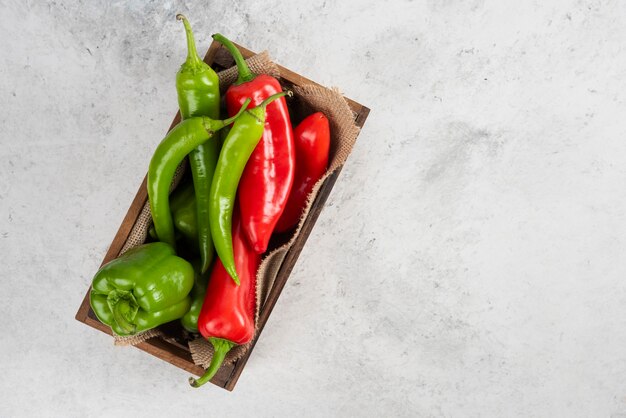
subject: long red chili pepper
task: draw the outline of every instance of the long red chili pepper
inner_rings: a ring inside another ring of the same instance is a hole
[[[236,285],[218,258],[210,275],[207,291],[198,320],[198,331],[214,346],[214,354],[210,365],[203,376],[197,379],[190,378],[189,382],[194,387],[198,387],[212,379],[221,366],[228,351],[236,345],[248,343],[253,338],[255,330],[256,294],[256,274],[260,261],[260,256],[249,245],[243,231],[239,214],[235,211],[233,218],[232,238],[236,269],[240,280],[240,286]]]
[[[330,140],[330,134],[329,121],[323,113],[317,112],[305,118],[294,130],[294,139],[296,155],[296,169],[293,186],[285,208],[275,227],[275,232],[283,232],[292,228],[298,223],[308,196],[316,182],[322,177],[327,168],[329,156]]]
[[[239,183],[238,195],[243,227],[254,250],[259,253],[265,252],[273,230],[285,207],[294,178],[295,168],[295,154],[292,128],[286,102],[283,97],[267,105],[264,133],[248,162]],[[237,81],[228,88],[225,94],[225,100],[228,113],[237,112],[247,97],[252,100],[251,107],[256,106],[270,96],[283,90],[276,78],[264,74],[256,75],[251,72],[237,47],[231,42],[220,34],[214,34],[213,38],[224,45],[233,56],[237,65],[239,74]]]

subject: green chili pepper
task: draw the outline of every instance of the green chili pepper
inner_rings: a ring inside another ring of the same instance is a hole
[[[182,65],[176,76],[176,87],[182,120],[203,115],[218,120],[220,112],[219,78],[213,69],[200,59],[197,53],[193,32],[187,19],[181,14],[177,14],[177,19],[183,22],[186,34],[188,54],[186,60]],[[203,143],[190,152],[188,156],[194,184],[196,199],[198,242],[202,262],[200,271],[205,272],[211,263],[214,253],[213,244],[210,231],[208,211],[209,203],[209,196],[213,175],[217,162],[220,146],[219,141],[212,140]]]
[[[184,328],[190,332],[198,333],[198,319],[206,293],[209,277],[208,273],[202,273],[200,270],[201,264],[200,260],[193,260],[191,263],[195,271],[194,284],[190,294],[191,300],[191,304],[187,313],[181,318],[181,322]]]
[[[233,279],[238,286],[239,280],[236,270],[234,259],[232,237],[232,216],[238,184],[244,169],[249,158],[261,138],[264,129],[266,113],[265,105],[289,93],[282,92],[271,96],[253,109],[247,110],[236,120],[222,146],[212,184],[210,193],[209,210],[210,226],[215,249],[227,272]]]
[[[183,121],[171,130],[157,147],[149,165],[147,184],[149,200],[156,233],[160,241],[167,243],[175,248],[175,235],[169,203],[169,190],[176,168],[189,152],[210,139],[217,140],[217,138],[212,138],[215,132],[232,123],[243,113],[251,101],[247,100],[235,116],[225,120],[216,120],[205,117],[194,117]]]
[[[175,229],[180,232],[185,239],[190,243],[194,243],[197,248],[198,240],[197,222],[196,199],[194,192],[194,185],[190,182],[186,182],[178,186],[170,198],[170,207]]]
[[[170,196],[169,201],[177,240],[182,237],[190,244],[194,246],[195,254],[198,250],[198,245],[196,201],[193,184],[186,181],[178,186]],[[154,227],[150,226],[149,233],[153,239],[158,240]]]

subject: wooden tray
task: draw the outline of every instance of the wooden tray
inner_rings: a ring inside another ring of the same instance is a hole
[[[234,363],[223,365],[211,382],[230,391],[234,388],[272,311],[306,241],[318,217],[341,170],[341,166],[322,185],[299,235],[294,244],[284,258],[273,286],[259,315],[258,331],[249,349],[243,357]],[[204,373],[204,369],[194,364],[188,347],[184,344],[174,341],[166,341],[160,338],[153,338],[135,346],[140,349],[191,373],[199,376]],[[147,199],[146,179],[145,177],[135,197],[102,262],[101,266],[117,257],[128,237]],[[234,60],[222,45],[214,41],[207,52],[204,61],[218,71],[234,66]],[[112,329],[98,321],[89,304],[89,289],[76,315],[77,320],[112,336]],[[317,84],[279,65],[281,76],[281,83],[294,85]],[[356,124],[361,128],[364,124],[369,113],[368,108],[346,97],[346,99],[354,114]],[[246,59],[255,54],[247,49],[237,45]],[[181,120],[178,112],[171,125],[170,130]]]

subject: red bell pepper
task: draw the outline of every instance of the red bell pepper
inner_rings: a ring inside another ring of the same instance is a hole
[[[305,206],[307,198],[316,182],[322,177],[327,168],[329,156],[330,140],[330,134],[329,121],[323,113],[317,112],[305,118],[294,130],[294,138],[296,157],[296,169],[293,186],[285,208],[275,228],[275,232],[284,232],[295,226],[298,222]]]
[[[235,284],[219,259],[216,260],[209,281],[203,304],[198,319],[198,329],[201,335],[209,341],[214,347],[214,354],[209,367],[203,376],[197,379],[190,377],[189,382],[194,387],[198,387],[212,379],[221,366],[227,353],[236,345],[246,344],[252,340],[255,332],[256,292],[256,275],[260,260],[260,256],[249,245],[243,231],[239,214],[235,211],[233,215],[233,224],[232,231],[235,265],[240,281],[239,285]]]
[[[293,183],[295,171],[295,153],[292,127],[285,98],[280,98],[267,105],[265,126],[263,135],[248,161],[239,183],[238,190],[239,203],[243,228],[254,250],[260,254],[266,251],[273,230],[285,207]],[[276,78],[264,74],[258,75],[251,72],[240,52],[234,44],[220,34],[214,34],[213,38],[224,45],[232,55],[237,65],[239,74],[237,81],[228,88],[225,94],[225,100],[228,113],[237,112],[247,97],[251,99],[250,107],[256,106],[269,97],[282,91],[282,87]]]

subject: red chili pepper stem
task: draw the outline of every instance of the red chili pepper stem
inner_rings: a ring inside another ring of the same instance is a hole
[[[243,56],[237,47],[228,39],[221,34],[217,33],[217,34],[212,35],[212,38],[222,44],[230,53],[234,59],[238,69],[238,78],[234,84],[237,85],[253,80],[257,75],[252,72],[249,68]]]
[[[190,385],[195,388],[199,387],[211,380],[220,368],[227,354],[236,344],[228,340],[214,337],[211,337],[207,339],[214,346],[214,353],[209,366],[203,375],[197,379],[190,377],[189,380]]]
[[[187,44],[188,53],[187,58],[185,64],[186,65],[195,69],[199,67],[202,61],[199,56],[196,49],[195,41],[191,26],[185,16],[181,14],[177,14],[176,17],[177,20],[182,20],[185,28]]]

